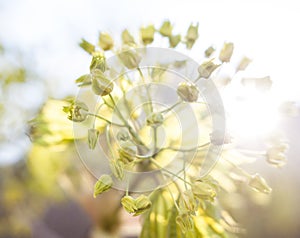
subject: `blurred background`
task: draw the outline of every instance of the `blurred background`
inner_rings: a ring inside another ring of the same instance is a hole
[[[100,31],[106,31],[117,38],[125,27],[136,34],[141,25],[153,24],[159,27],[163,21],[169,19],[174,25],[174,31],[184,34],[191,23],[199,22],[199,40],[189,55],[199,62],[203,57],[203,50],[212,45],[219,47],[225,42],[230,41],[235,43],[234,61],[245,55],[254,60],[247,71],[249,77],[270,75],[273,82],[273,87],[266,103],[256,100],[248,108],[242,108],[226,99],[226,95],[234,93],[239,97],[243,92],[228,91],[224,95],[225,106],[230,113],[229,119],[234,135],[246,145],[255,148],[263,137],[273,131],[283,131],[290,145],[287,166],[280,169],[273,169],[265,163],[261,162],[245,166],[246,170],[252,172],[258,171],[266,177],[273,189],[273,195],[250,199],[243,204],[231,204],[236,218],[247,230],[243,237],[300,237],[300,210],[298,203],[300,197],[298,168],[300,164],[298,158],[300,151],[299,142],[300,116],[290,118],[279,115],[274,106],[280,101],[295,101],[299,106],[300,98],[299,70],[298,65],[300,50],[300,36],[297,32],[300,20],[300,6],[296,0],[253,1],[215,0],[208,1],[174,0],[157,1],[133,0],[120,1],[72,0],[0,0],[0,77],[0,237],[103,237],[93,229],[99,222],[104,232],[114,231],[121,222],[119,218],[107,216],[115,210],[114,205],[103,207],[103,200],[110,201],[114,194],[95,200],[91,198],[93,188],[89,186],[91,179],[81,164],[71,143],[72,133],[72,124],[64,121],[65,116],[53,106],[60,103],[59,99],[76,94],[77,90],[74,80],[87,71],[90,61],[89,56],[79,48],[78,44],[83,36],[87,41],[95,42]],[[29,134],[37,135],[43,131],[31,132],[36,128],[28,126],[28,122],[37,116],[42,107],[54,118],[38,118],[41,123],[57,120],[57,125],[50,128],[42,128],[53,133],[46,141],[52,147],[44,147],[42,143],[33,146]],[[136,220],[130,218],[122,227],[122,234],[130,238]],[[56,132],[63,133],[59,137]]]

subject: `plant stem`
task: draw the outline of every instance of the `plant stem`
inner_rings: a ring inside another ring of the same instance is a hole
[[[177,102],[170,107],[166,109],[159,112],[160,113],[166,113],[170,111],[174,108],[182,103],[182,101],[179,101]]]
[[[149,106],[150,113],[153,113],[153,107],[152,103],[151,98],[148,87],[146,84],[144,76],[140,68],[138,67],[137,69],[139,73],[141,78],[142,78],[142,80],[145,85],[147,96],[147,98]]]
[[[160,151],[160,152],[164,150],[170,150],[184,152],[188,152],[200,149],[201,148],[205,147],[211,144],[212,143],[208,142],[199,146],[186,149],[182,149],[178,148],[170,147],[161,148]]]
[[[124,125],[112,122],[109,120],[101,116],[90,113],[87,114],[90,116],[92,116],[102,120],[108,123],[109,124],[121,127],[127,127],[127,125]]]
[[[159,168],[164,171],[174,176],[175,177],[176,177],[181,180],[185,183],[190,184],[188,185],[193,185],[187,181],[176,174],[166,169],[158,164],[154,159],[150,158],[151,162]]]

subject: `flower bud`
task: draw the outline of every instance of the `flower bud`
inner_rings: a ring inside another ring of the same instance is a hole
[[[120,160],[124,162],[125,164],[129,163],[133,161],[137,152],[137,149],[135,145],[129,142],[124,142],[126,143],[121,144],[119,151]]]
[[[288,145],[285,143],[280,142],[280,143],[274,145],[267,150],[266,157],[267,157],[266,159],[268,163],[276,167],[281,167],[285,165],[287,161],[287,159],[284,153],[285,153],[288,148]]]
[[[110,163],[110,165],[113,175],[120,180],[122,180],[124,177],[124,165],[123,161],[116,159],[112,159]]]
[[[127,141],[129,139],[129,135],[127,131],[122,130],[118,132],[117,135],[117,139],[120,141]]]
[[[153,42],[154,38],[155,29],[153,25],[149,25],[149,26],[141,28],[140,31],[142,40],[145,45],[149,44]]]
[[[63,110],[64,112],[68,113],[68,119],[73,121],[76,122],[81,122],[85,120],[88,115],[88,108],[86,104],[82,102],[76,101],[72,103],[71,104],[71,105],[67,107],[64,107]]]
[[[207,48],[204,53],[206,54],[204,55],[208,58],[215,52],[215,48],[212,46],[211,46]]]
[[[98,140],[99,135],[99,131],[95,129],[89,129],[88,132],[88,144],[90,149],[94,149]]]
[[[124,209],[129,213],[134,213],[137,209],[136,203],[133,197],[129,196],[125,196],[121,199],[121,203]]]
[[[195,25],[195,26],[191,24],[188,29],[186,37],[186,45],[188,49],[191,49],[193,46],[195,42],[198,38],[198,28],[199,24]]]
[[[234,44],[232,43],[224,43],[223,47],[219,55],[219,58],[221,62],[230,62],[231,57],[233,53],[234,48]]]
[[[135,202],[136,204],[137,210],[135,212],[134,216],[137,216],[147,211],[152,205],[151,201],[150,200],[147,196],[143,195],[142,195],[138,197]]]
[[[172,35],[172,28],[173,28],[170,22],[171,21],[167,21],[163,22],[163,23],[160,29],[159,28],[159,32],[162,36],[169,37]]]
[[[177,93],[180,98],[184,101],[189,102],[194,102],[198,100],[198,96],[199,92],[197,87],[194,85],[189,83],[183,82],[182,83],[181,82],[177,88]]]
[[[181,39],[181,35],[177,34],[179,35],[173,35],[169,36],[169,43],[171,48],[174,48],[180,43]]]
[[[91,54],[95,51],[95,46],[84,39],[82,39],[81,44],[80,42],[79,46],[88,53]]]
[[[231,139],[230,135],[227,134],[227,133],[220,130],[216,130],[211,133],[210,134],[210,140],[212,144],[217,145],[221,145],[231,143]]]
[[[185,232],[189,231],[193,230],[194,226],[194,222],[192,216],[188,214],[181,214],[176,217],[176,222],[177,224],[180,228],[183,233],[187,233]]]
[[[196,201],[192,191],[190,190],[186,190],[181,196],[179,202],[179,207],[181,212],[184,213],[194,213],[196,211],[197,207]]]
[[[102,175],[96,183],[94,187],[94,197],[95,197],[100,194],[106,191],[111,188],[113,183],[112,178],[108,175]]]
[[[148,126],[154,127],[154,128],[159,126],[162,125],[162,124],[164,120],[164,118],[162,114],[160,113],[154,113],[150,115],[147,119],[147,121],[146,121]]]
[[[221,65],[217,65],[213,63],[213,59],[209,61],[207,61],[203,63],[198,67],[198,71],[201,77],[206,78],[206,79],[210,77],[210,76],[213,72],[216,69]]]
[[[92,54],[93,56],[90,66],[90,69],[91,73],[94,69],[98,69],[102,71],[102,73],[103,71],[104,73],[107,68],[106,59],[104,55],[100,52],[95,52]]]
[[[195,197],[201,200],[206,200],[213,201],[216,196],[217,195],[216,190],[213,185],[205,182],[200,181],[196,181],[192,186],[192,191]]]
[[[252,175],[248,182],[248,185],[255,191],[267,194],[271,193],[272,190],[267,183],[264,178],[262,178],[259,174],[256,174]]]
[[[237,67],[236,71],[241,71],[245,70],[252,61],[252,60],[247,57],[243,57],[240,62],[238,66]]]
[[[121,203],[124,208],[127,212],[132,214],[135,216],[137,216],[145,212],[150,208],[152,204],[150,200],[147,196],[143,195],[142,195],[135,199],[130,196],[125,196],[121,199]]]
[[[97,95],[103,96],[107,95],[112,92],[112,91],[114,87],[113,83],[104,75],[102,71],[98,69],[94,69],[92,72],[92,88],[93,92]]]
[[[135,43],[133,36],[131,35],[127,29],[125,29],[122,33],[122,40],[123,44],[130,45],[134,45]]]
[[[103,32],[101,32],[99,36],[99,46],[105,51],[109,50],[113,48],[114,44],[112,37],[107,33]]]
[[[127,67],[129,69],[133,69],[138,67],[142,58],[141,57],[137,51],[133,49],[128,49],[130,50],[126,50],[120,53],[118,56],[126,68]]]

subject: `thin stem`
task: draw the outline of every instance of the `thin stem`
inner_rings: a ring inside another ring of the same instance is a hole
[[[166,109],[159,112],[160,113],[166,113],[170,111],[174,108],[182,103],[182,101],[179,101],[177,102],[170,107]]]
[[[108,94],[110,98],[114,105],[114,107],[117,113],[122,121],[126,126],[127,127],[128,127],[129,132],[133,137],[137,143],[146,147],[145,145],[139,137],[137,133],[134,130],[128,123],[123,116],[120,111],[116,104],[116,103],[113,98],[111,94]]]
[[[161,148],[160,152],[164,150],[170,150],[183,152],[187,152],[194,151],[207,146],[211,144],[212,143],[208,142],[207,143],[194,147],[186,149],[182,149],[173,147],[169,147]]]
[[[192,186],[192,184],[179,176],[176,174],[166,169],[158,164],[154,159],[150,158],[151,162],[159,168],[164,171],[174,176],[175,177],[176,177],[181,180],[185,183],[190,184],[188,185]]]
[[[253,156],[265,156],[266,154],[266,152],[262,151],[254,151],[242,149],[237,149],[237,151],[242,153],[245,154]]]
[[[95,114],[89,113],[87,114],[90,116],[92,116],[102,120],[108,123],[108,124],[117,126],[122,127],[127,127],[127,125],[124,125],[112,122],[109,120],[101,116]]]
[[[156,152],[157,146],[157,127],[153,127],[153,137],[154,141],[153,150],[153,154],[157,153]]]
[[[229,160],[228,160],[223,157],[222,158],[222,159],[232,166],[232,167],[236,169],[242,174],[248,178],[251,178],[251,175],[239,167],[235,164]]]
[[[175,206],[178,212],[180,211],[179,207],[174,197],[172,192],[169,187],[169,185],[166,186],[171,196]]]
[[[196,79],[195,79],[193,83],[198,83],[196,82],[202,78],[200,74],[199,75]]]
[[[187,160],[183,159],[183,170],[184,180],[186,180],[186,161]],[[187,185],[188,184],[184,183],[185,188],[188,189],[187,186]]]
[[[152,103],[151,98],[148,87],[149,86],[145,85],[146,89],[148,103],[149,105],[150,113],[153,113],[153,107]],[[143,83],[146,84],[144,76],[140,68],[138,67],[137,69],[139,73],[141,78],[142,78]]]

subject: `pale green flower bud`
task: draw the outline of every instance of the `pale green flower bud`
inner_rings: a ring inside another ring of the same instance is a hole
[[[206,54],[204,55],[208,58],[215,52],[215,48],[212,46],[211,46],[207,48],[204,53]]]
[[[114,44],[112,37],[107,33],[103,32],[101,32],[99,36],[99,46],[105,51],[109,50],[113,48]]]
[[[153,42],[154,38],[155,29],[153,25],[150,25],[146,27],[142,27],[140,30],[142,40],[145,45],[149,44]]]
[[[113,175],[120,180],[122,180],[124,177],[124,162],[120,160],[116,159],[112,159],[110,163],[110,165]]]
[[[205,78],[209,78],[211,74],[212,74],[214,70],[218,68],[221,65],[215,65],[217,64],[213,63],[213,59],[209,61],[207,61],[203,63],[198,67],[198,71],[201,77]]]
[[[186,190],[181,196],[179,200],[179,207],[181,212],[184,213],[194,213],[196,211],[197,207],[196,201],[193,193],[192,190]]]
[[[114,84],[104,75],[102,71],[98,69],[94,69],[91,74],[92,78],[92,88],[93,92],[97,95],[103,96],[107,95],[112,92],[113,88],[114,88]]]
[[[90,69],[91,73],[94,69],[98,69],[102,71],[102,73],[103,71],[104,73],[107,68],[106,59],[104,55],[100,52],[95,52],[92,54],[93,56],[90,66]]]
[[[120,141],[126,141],[130,138],[128,132],[123,130],[121,132],[120,130],[117,134],[117,139]]]
[[[243,57],[239,63],[239,65],[237,67],[236,71],[241,71],[245,70],[252,61],[252,60],[247,57]]]
[[[150,200],[147,196],[143,195],[141,195],[136,199],[135,203],[136,203],[137,210],[135,212],[134,216],[137,216],[147,211],[152,205],[151,201]]]
[[[186,82],[181,82],[177,88],[177,93],[180,98],[184,101],[189,102],[196,102],[198,100],[198,96],[199,92],[197,87],[193,84],[188,83]]]
[[[88,115],[88,111],[89,111],[87,106],[85,103],[77,101],[74,102],[70,104],[72,105],[63,108],[63,111],[67,113],[68,113],[68,119],[73,121],[76,122],[80,122],[84,121],[87,117]]]
[[[125,50],[118,55],[118,56],[126,68],[127,67],[129,69],[133,69],[138,67],[142,58],[141,57],[139,53],[136,50],[132,49],[125,49]]]
[[[123,44],[130,45],[134,45],[135,43],[133,36],[131,35],[127,29],[125,29],[122,33],[122,40]]]
[[[181,35],[177,34],[179,35],[173,35],[169,36],[169,41],[170,47],[174,48],[180,43],[181,39]]]
[[[192,191],[195,197],[201,200],[206,200],[213,201],[217,194],[216,191],[215,187],[211,184],[204,182],[200,181],[196,181],[192,186]]]
[[[88,132],[88,144],[90,149],[94,149],[98,140],[99,135],[99,131],[95,129],[91,128],[93,129],[89,129]]]
[[[129,213],[134,213],[137,209],[136,202],[133,197],[129,196],[125,196],[121,199],[121,203],[124,209]]]
[[[171,21],[167,21],[163,22],[163,23],[160,29],[159,28],[159,33],[163,36],[170,37],[172,34],[172,28],[173,28],[170,22]]]
[[[264,178],[262,178],[259,174],[256,174],[252,175],[248,182],[249,186],[255,191],[267,194],[271,193],[272,190],[267,183]]]
[[[113,183],[112,178],[108,175],[102,175],[96,183],[94,187],[94,197],[95,197],[111,188]]]
[[[133,161],[137,152],[137,147],[133,144],[129,142],[126,142],[120,145],[119,154],[120,160],[122,160],[125,164],[129,163]]]
[[[194,224],[193,217],[191,215],[187,214],[181,214],[176,217],[176,222],[180,228],[183,233],[185,233],[189,231],[193,230],[194,226]]]
[[[230,62],[231,57],[233,53],[234,48],[234,44],[232,43],[224,43],[223,47],[219,55],[219,58],[221,62]]]
[[[186,37],[186,45],[188,49],[191,49],[193,46],[195,42],[198,38],[198,28],[199,24],[195,25],[195,26],[191,24],[188,29]]]
[[[285,153],[288,148],[288,146],[286,143],[282,143],[282,142],[273,146],[268,149],[266,154],[267,160],[268,163],[276,167],[281,167],[285,165],[287,161],[287,159],[284,153]]]
[[[148,117],[146,121],[147,125],[156,128],[154,127],[158,127],[161,126],[164,120],[164,118],[162,114],[160,113],[154,113],[152,114]]]
[[[82,39],[81,44],[80,42],[79,46],[88,53],[91,54],[95,51],[95,46],[84,39]]]

